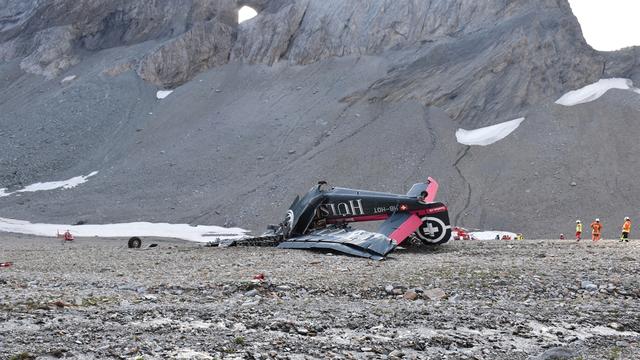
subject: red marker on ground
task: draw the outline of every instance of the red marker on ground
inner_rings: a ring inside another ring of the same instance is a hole
[[[253,278],[255,280],[263,280],[265,279],[265,275],[262,273],[258,273],[260,274],[256,274]]]

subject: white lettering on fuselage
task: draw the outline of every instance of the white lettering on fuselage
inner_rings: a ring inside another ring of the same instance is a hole
[[[390,212],[394,212],[398,211],[399,207],[400,206],[395,205],[391,205],[387,207],[377,207],[373,209],[374,214],[386,213]]]
[[[319,209],[322,215],[327,216],[352,216],[365,215],[364,208],[362,204],[362,198],[357,200],[351,200],[347,202],[343,202],[335,204],[331,203],[320,205]]]

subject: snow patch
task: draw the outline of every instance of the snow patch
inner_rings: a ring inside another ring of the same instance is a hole
[[[484,146],[492,144],[504,138],[517,129],[525,118],[523,117],[494,125],[473,130],[458,129],[455,134],[458,142],[465,145],[475,145]]]
[[[605,336],[622,336],[620,337],[632,336],[634,337],[640,335],[640,334],[634,331],[623,331],[615,330],[611,328],[600,325],[601,326],[597,326],[590,328],[588,328],[592,334],[596,335]]]
[[[157,99],[164,99],[170,95],[173,91],[174,90],[159,90],[156,95]]]
[[[98,174],[98,171],[95,171],[85,176],[79,176],[66,180],[49,182],[39,183],[35,183],[27,186],[22,189],[11,192],[7,192],[5,188],[0,189],[0,197],[3,197],[18,193],[29,192],[33,192],[50,190],[59,189],[70,189],[75,187],[86,182],[89,178]]]
[[[498,235],[502,240],[502,236],[506,235],[511,237],[511,239],[515,239],[515,238],[517,234],[511,232],[503,231],[483,231],[479,232],[470,232],[469,235],[478,240],[495,240]]]
[[[72,81],[78,76],[75,75],[71,75],[66,77],[61,80],[61,83],[64,83]]]
[[[554,103],[565,106],[572,106],[593,101],[601,97],[610,89],[615,89],[630,90],[640,94],[640,89],[634,88],[632,80],[624,78],[612,78],[608,79],[602,79],[595,83],[586,86],[577,90],[571,91],[565,94]]]
[[[529,321],[528,324],[531,328],[533,333],[541,335],[552,341],[558,341],[557,333],[560,332],[565,334],[565,336],[575,336],[581,340],[586,340],[595,336],[603,336],[634,337],[640,335],[639,333],[632,331],[619,331],[601,325],[597,326],[584,327],[577,324],[560,323],[557,325],[546,325],[536,321]]]
[[[244,6],[238,10],[238,24],[242,23],[253,18],[257,15],[257,11],[254,9],[248,6]]]
[[[76,225],[31,223],[27,221],[3,218],[0,217],[0,232],[7,232],[49,237],[56,237],[58,233],[68,229],[76,237],[121,237],[140,236],[173,238],[206,243],[221,239],[237,239],[245,237],[248,231],[240,228],[227,228],[216,226],[194,226],[187,224],[156,223],[142,222],[125,223],[94,225]]]

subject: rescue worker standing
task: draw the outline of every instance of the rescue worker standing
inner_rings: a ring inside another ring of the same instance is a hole
[[[601,235],[602,225],[600,222],[599,218],[596,218],[595,220],[590,226],[592,230],[592,241],[595,242],[600,240]]]
[[[620,240],[620,242],[624,242],[622,241],[628,242],[629,240],[629,236],[631,228],[631,221],[629,217],[625,217],[625,219],[624,223],[622,227],[622,232]]]
[[[578,243],[581,239],[581,234],[583,230],[583,226],[580,220],[576,220],[576,240]]]

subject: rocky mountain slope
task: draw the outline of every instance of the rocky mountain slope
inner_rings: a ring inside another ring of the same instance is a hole
[[[15,189],[35,182],[61,179],[100,171],[90,182],[74,189],[0,197],[0,216],[34,220],[99,222],[145,220],[229,224],[255,229],[279,220],[295,192],[303,191],[320,178],[340,185],[401,192],[429,175],[438,178],[456,224],[481,228],[503,228],[538,236],[569,232],[574,218],[602,217],[608,224],[632,212],[640,194],[633,185],[638,166],[635,160],[639,96],[615,90],[595,102],[568,108],[552,104],[561,94],[607,77],[629,78],[640,84],[639,48],[610,53],[596,52],[587,45],[566,0],[466,1],[422,0],[404,1],[282,0],[80,1],[58,0],[49,2],[0,0],[0,186]],[[454,132],[458,127],[475,128],[524,116],[527,120],[510,137],[487,147],[467,147],[456,142]],[[237,25],[236,10],[246,4],[259,11],[258,17]],[[154,97],[157,89],[176,89],[166,100]]]

